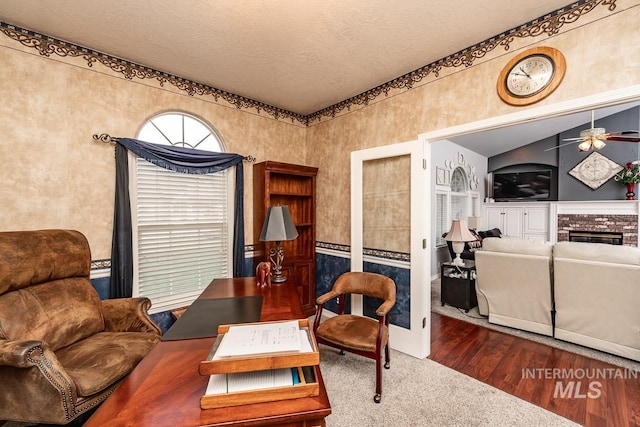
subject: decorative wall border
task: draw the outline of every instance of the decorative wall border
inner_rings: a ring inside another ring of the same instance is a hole
[[[111,259],[102,259],[98,260],[92,260],[90,269],[93,270],[111,269]]]
[[[350,251],[350,247],[349,245],[345,245],[334,243],[324,242],[320,241],[316,241],[316,247],[319,248],[332,250],[349,253]]]
[[[391,90],[410,90],[414,85],[432,74],[435,78],[439,77],[441,71],[446,68],[469,67],[477,60],[482,58],[501,45],[507,51],[514,40],[543,35],[553,36],[566,24],[573,24],[580,18],[600,6],[607,6],[610,12],[616,8],[616,0],[580,0],[567,6],[441,59],[360,94],[306,116],[282,109],[219,89],[156,70],[100,52],[47,36],[0,21],[0,32],[27,47],[37,49],[41,56],[80,57],[86,61],[89,68],[98,62],[115,72],[121,74],[127,79],[155,79],[162,87],[167,83],[191,96],[211,96],[217,104],[222,99],[239,110],[246,109],[259,113],[264,112],[276,120],[288,120],[307,126],[324,118],[333,118],[342,111],[348,111],[355,106],[366,106],[381,96],[387,97]]]
[[[363,248],[363,255],[378,258],[397,261],[410,262],[410,255],[409,253],[375,249],[367,248]],[[345,255],[350,253],[351,249],[349,245],[317,241],[316,242],[316,248],[341,252],[345,252]]]
[[[410,254],[401,252],[389,251],[385,251],[376,249],[364,248],[363,253],[365,255],[392,260],[410,262]],[[324,249],[332,250],[349,254],[351,249],[349,245],[317,241],[316,242],[316,247]],[[96,270],[111,269],[111,259],[91,260],[91,270]],[[245,254],[253,252],[255,249],[255,245],[245,245]]]
[[[441,71],[445,68],[470,67],[473,63],[498,47],[503,46],[505,51],[509,50],[511,43],[516,39],[523,39],[529,37],[536,37],[543,34],[550,36],[556,35],[565,24],[574,23],[582,16],[593,10],[598,6],[608,6],[609,11],[616,9],[615,0],[581,0],[566,7],[562,8],[472,46],[432,63],[403,75],[395,79],[348,99],[313,113],[306,116],[308,125],[315,121],[320,121],[323,117],[332,118],[345,109],[349,111],[353,106],[366,106],[383,94],[386,98],[391,90],[409,90],[416,84],[431,74],[438,78]]]
[[[44,35],[0,21],[0,32],[27,47],[36,49],[43,56],[48,57],[55,55],[62,57],[79,57],[85,60],[90,68],[96,63],[100,63],[106,67],[130,80],[136,79],[155,79],[162,88],[167,83],[185,92],[189,95],[211,96],[216,103],[223,100],[239,109],[253,109],[258,113],[265,112],[276,120],[288,119],[292,122],[298,122],[306,126],[308,122],[305,116],[282,109],[219,89],[147,67],[110,55]]]

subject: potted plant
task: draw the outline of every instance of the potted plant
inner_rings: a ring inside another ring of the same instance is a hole
[[[634,200],[635,193],[634,192],[635,188],[635,184],[640,183],[640,159],[632,162],[627,163],[625,168],[620,171],[614,176],[614,180],[623,184],[627,186],[626,200]]]

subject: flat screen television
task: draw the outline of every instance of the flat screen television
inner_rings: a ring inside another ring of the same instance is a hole
[[[536,171],[518,172],[493,172],[493,198],[497,201],[520,200],[544,200],[550,198],[551,186],[551,170],[534,170]]]

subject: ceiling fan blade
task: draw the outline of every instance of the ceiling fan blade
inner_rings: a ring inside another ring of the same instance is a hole
[[[565,138],[561,141],[565,141],[569,142],[569,141],[573,142],[582,141],[586,139],[583,137],[577,137],[575,138]]]
[[[640,142],[640,137],[619,136],[611,135],[604,138],[607,140],[612,141],[633,142]]]
[[[584,138],[571,138],[576,140],[574,141],[566,142],[566,143],[543,150],[546,151],[544,152],[553,150],[558,149],[565,146],[577,143],[579,139],[580,140],[582,140]],[[565,139],[564,141],[566,141]]]
[[[623,131],[613,132],[607,133],[607,135],[618,136],[624,135],[639,134],[640,136],[640,131],[636,130],[625,130],[627,131]]]

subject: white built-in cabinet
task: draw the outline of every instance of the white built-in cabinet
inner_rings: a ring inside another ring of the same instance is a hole
[[[494,203],[485,205],[485,229],[499,228],[503,235],[510,237],[531,239],[549,241],[549,203],[520,203],[516,204],[510,202],[508,203]]]

